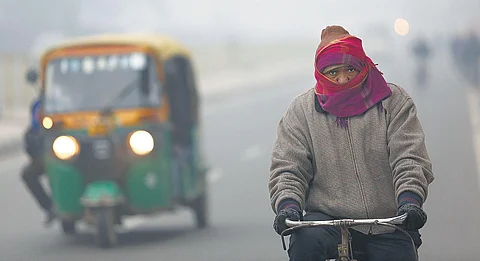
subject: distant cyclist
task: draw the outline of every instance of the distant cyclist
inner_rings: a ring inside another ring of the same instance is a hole
[[[465,69],[467,74],[467,78],[470,82],[470,83],[480,89],[480,75],[479,77],[480,69],[479,70],[480,63],[480,42],[479,38],[473,30],[472,30],[468,36],[465,40],[465,56],[464,54]]]
[[[415,71],[414,75],[416,83],[419,87],[425,87],[428,81],[429,68],[429,64],[428,60],[430,59],[431,55],[431,49],[426,41],[423,37],[419,37],[412,47],[412,51],[416,59],[417,66],[415,67]]]

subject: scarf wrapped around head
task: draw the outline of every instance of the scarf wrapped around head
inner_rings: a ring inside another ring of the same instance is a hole
[[[315,77],[317,82],[315,88],[315,92],[319,103],[322,109],[337,117],[337,124],[339,121],[341,126],[346,128],[346,118],[359,115],[363,113],[387,97],[392,93],[381,73],[369,57],[364,52],[361,39],[350,35],[344,28],[337,26],[328,26],[322,33],[322,41],[316,52],[315,63]],[[326,67],[340,64],[347,64],[357,69],[360,73],[343,86],[327,78],[322,72]],[[338,33],[340,27],[342,33]],[[335,32],[329,34],[329,30]]]

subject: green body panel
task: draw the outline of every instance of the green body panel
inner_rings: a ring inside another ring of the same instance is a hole
[[[90,200],[98,199],[100,191],[105,191],[113,196],[124,195],[126,202],[134,212],[148,212],[170,207],[172,203],[173,194],[172,168],[173,164],[171,137],[170,131],[166,131],[162,135],[163,139],[161,148],[157,148],[156,152],[143,157],[135,157],[129,158],[129,166],[125,182],[123,187],[112,187],[113,182],[85,184],[81,174],[73,165],[58,159],[49,152],[46,157],[46,170],[52,190],[52,197],[55,205],[60,214],[77,216],[83,214],[83,208],[81,201],[83,195]],[[199,143],[199,135],[197,129],[193,129],[194,145],[190,164],[183,169],[181,175],[181,190],[185,198],[190,199],[195,197],[205,189],[205,185],[198,175],[204,168]],[[80,135],[87,135],[85,130],[62,132],[62,134],[75,136]],[[143,128],[138,126],[134,128],[127,128],[117,127],[113,134],[120,131],[127,132]]]
[[[190,193],[185,196],[191,198],[203,193],[206,188],[206,177],[202,177],[201,175],[206,175],[207,170],[207,166],[205,165],[204,154],[202,150],[201,137],[200,128],[194,127],[191,134],[193,138],[192,158],[190,175],[191,177]]]
[[[158,157],[156,160],[151,158],[145,158],[139,159],[137,163],[133,165],[128,173],[126,189],[128,202],[133,209],[146,211],[150,209],[160,208],[169,206],[172,194],[172,181],[170,173],[170,165],[168,159]]]
[[[80,202],[80,198],[84,191],[84,181],[81,174],[72,166],[55,159],[47,158],[46,161],[46,170],[48,177],[53,201],[57,212],[61,215],[82,215],[83,208]]]
[[[140,158],[134,161],[129,170],[127,176],[126,191],[127,199],[131,208],[135,210],[146,211],[150,209],[169,207],[171,201],[172,191],[171,165],[172,158],[170,137],[169,133],[165,133],[161,150],[157,150],[157,153]]]
[[[104,204],[111,204],[115,205],[119,203],[123,200],[123,195],[118,186],[115,182],[111,181],[97,181],[86,185],[85,190],[82,201],[88,206],[95,206],[97,207],[104,206]]]
[[[198,194],[196,183],[197,177],[194,164],[195,162],[192,157],[191,161],[187,165],[183,166],[181,174],[182,180],[182,190],[184,193],[184,197],[188,199],[193,198]]]

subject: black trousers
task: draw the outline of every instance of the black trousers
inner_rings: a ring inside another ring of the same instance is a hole
[[[35,199],[42,209],[48,212],[52,206],[52,201],[50,197],[46,193],[44,188],[40,182],[40,177],[44,174],[45,170],[43,162],[40,160],[30,160],[29,164],[24,167],[22,171],[22,178],[25,184]]]
[[[338,252],[337,248],[341,241],[341,233],[340,228],[336,227],[322,227],[300,228],[293,233],[290,239],[290,243],[288,253],[291,261],[317,261],[338,258]],[[352,249],[363,252],[365,256],[362,260],[377,261],[416,261],[416,250],[412,244],[410,237],[398,230],[393,233],[382,234],[378,235],[366,235],[357,231],[350,229],[352,240]],[[322,213],[306,213],[304,220],[328,220],[335,219]],[[418,231],[407,231],[413,239],[417,249],[421,244],[420,235]]]

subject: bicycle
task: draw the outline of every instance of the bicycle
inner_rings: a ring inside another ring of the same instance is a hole
[[[395,225],[401,225],[407,217],[406,213],[402,215],[390,218],[376,219],[345,219],[321,221],[294,221],[287,219],[285,222],[289,228],[283,231],[281,234],[283,249],[287,251],[286,247],[284,237],[291,234],[295,230],[299,228],[322,226],[336,226],[341,228],[341,242],[338,246],[338,255],[337,259],[328,259],[326,260],[345,261],[359,261],[354,259],[349,228],[354,226],[367,225],[376,225],[385,226],[397,229],[408,236],[411,240],[414,249],[416,249],[413,239],[406,231]],[[416,260],[418,261],[418,254],[416,251]]]

